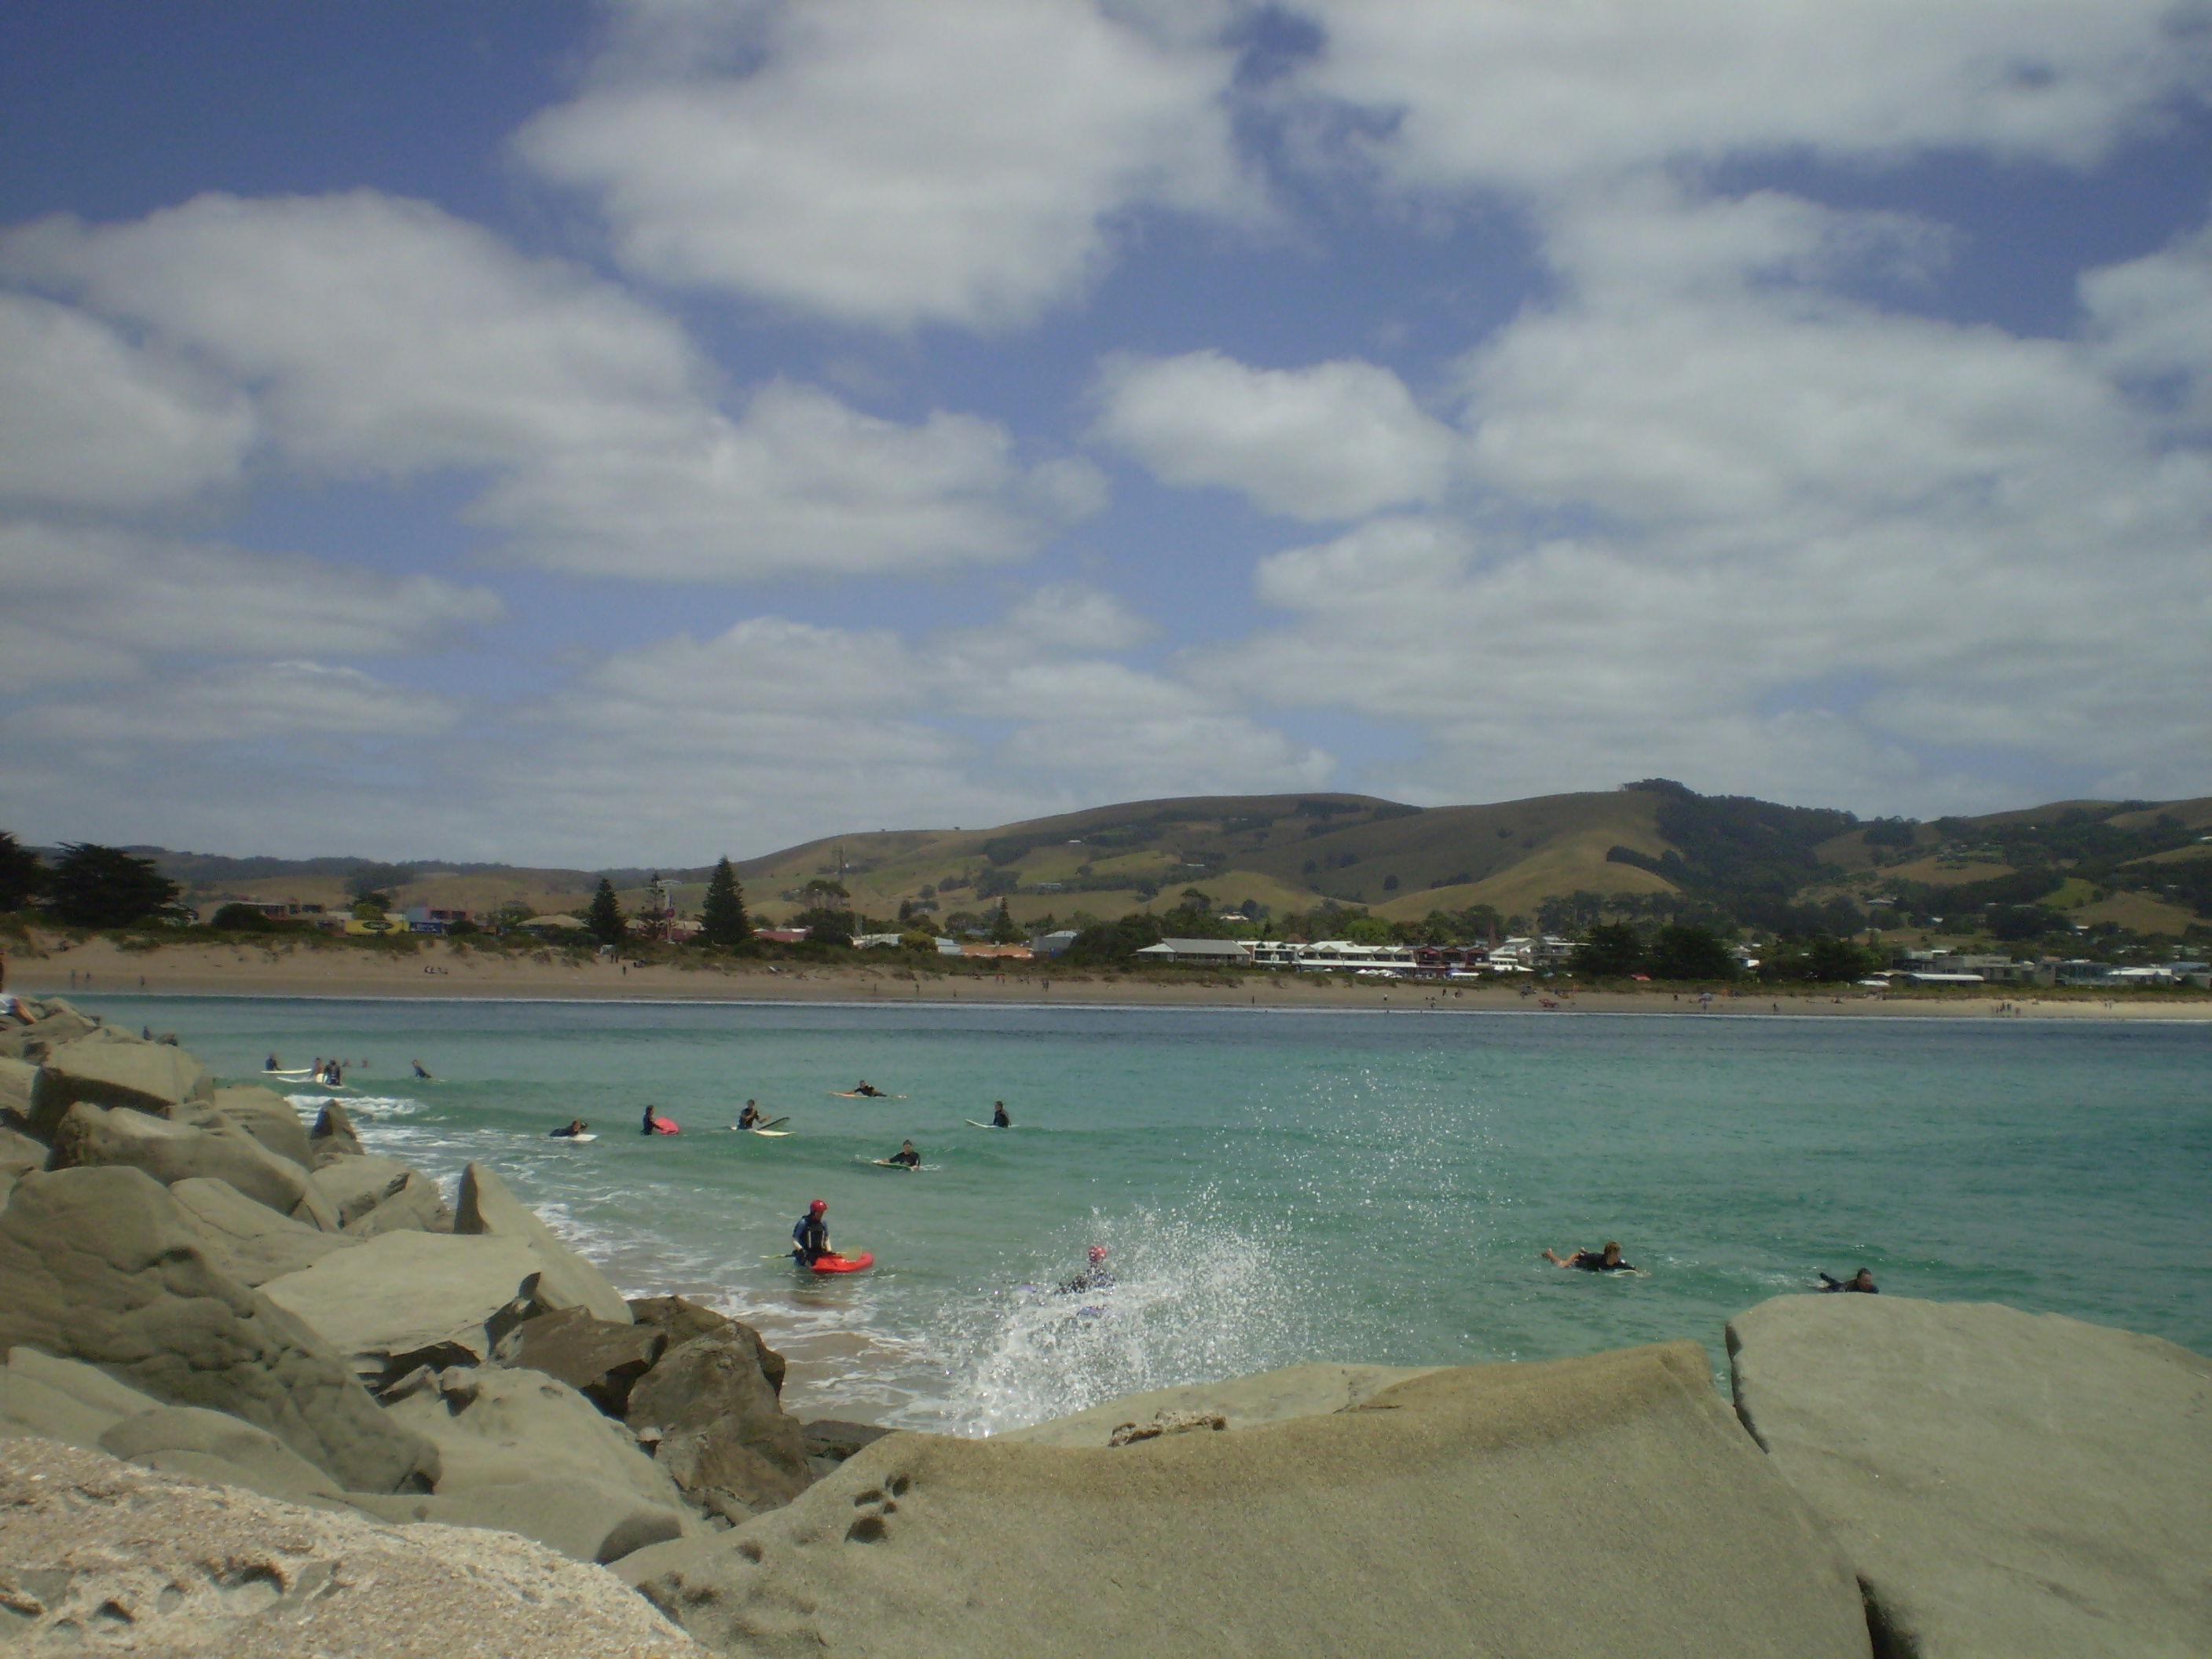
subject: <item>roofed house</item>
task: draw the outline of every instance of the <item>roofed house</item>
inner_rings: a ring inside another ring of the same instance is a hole
[[[1137,961],[1153,963],[1170,963],[1176,965],[1244,966],[1251,960],[1249,945],[1238,941],[1196,939],[1164,939],[1158,944],[1136,951]]]

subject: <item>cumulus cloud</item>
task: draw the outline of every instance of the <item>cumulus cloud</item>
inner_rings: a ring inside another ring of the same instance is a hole
[[[9,723],[18,737],[34,742],[129,746],[251,743],[295,738],[389,738],[428,736],[447,730],[459,716],[456,701],[436,693],[386,684],[359,670],[301,660],[234,665],[177,678],[158,689],[134,688],[90,699],[51,702],[26,709]]]
[[[1021,599],[1006,620],[1005,632],[1030,645],[1111,652],[1132,647],[1154,635],[1154,628],[1114,595],[1080,582],[1062,582],[1045,585]]]
[[[516,552],[567,569],[668,580],[735,580],[769,574],[916,569],[1017,556],[1102,500],[1096,471],[1073,459],[1024,466],[1000,425],[941,411],[910,426],[863,415],[817,390],[772,381],[732,416],[717,402],[717,374],[672,319],[571,264],[524,257],[484,230],[432,207],[362,191],[336,197],[249,201],[210,195],[134,222],[94,227],[64,216],[0,236],[0,273],[68,292],[90,311],[125,319],[221,373],[258,401],[270,441],[295,465],[334,475],[404,477],[452,468],[491,475],[472,516],[511,534]]]
[[[1182,485],[1216,485],[1238,489],[1267,512],[1307,520],[1349,519],[1387,507],[1433,501],[1449,481],[1456,440],[1450,428],[1424,413],[1395,374],[1371,363],[1344,359],[1292,370],[1258,370],[1210,349],[1164,359],[1115,356],[1103,363],[1094,394],[1101,408],[1095,434],[1126,450],[1163,481]]]
[[[516,139],[523,158],[550,179],[592,192],[611,227],[616,253],[630,270],[667,283],[726,289],[842,321],[896,328],[935,322],[989,331],[1022,324],[1085,284],[1109,255],[1114,216],[1139,205],[1249,218],[1257,198],[1237,155],[1225,102],[1237,55],[1212,37],[1221,9],[1135,8],[1075,0],[970,0],[954,7],[914,6],[904,0],[822,0],[805,5],[727,3],[629,4],[600,77],[574,102],[538,116]]]
[[[35,507],[137,509],[170,501],[238,478],[257,431],[252,411],[243,396],[179,362],[135,347],[99,320],[33,296],[0,294],[0,501]]]

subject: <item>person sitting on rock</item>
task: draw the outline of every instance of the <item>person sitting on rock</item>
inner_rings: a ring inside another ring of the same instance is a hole
[[[1115,1281],[1111,1271],[1106,1265],[1108,1248],[1101,1244],[1094,1244],[1088,1248],[1086,1268],[1070,1280],[1061,1284],[1056,1288],[1060,1294],[1073,1294],[1111,1288]]]
[[[1641,1272],[1621,1258],[1621,1246],[1615,1241],[1607,1241],[1601,1251],[1577,1250],[1568,1256],[1561,1257],[1547,1248],[1542,1253],[1543,1257],[1562,1268],[1574,1268],[1594,1273]]]
[[[1838,1281],[1823,1271],[1818,1273],[1823,1293],[1844,1292],[1880,1293],[1869,1268],[1862,1267],[1849,1281]]]
[[[903,1165],[909,1169],[918,1169],[921,1162],[921,1156],[910,1139],[902,1141],[901,1149],[891,1157],[889,1162]]]
[[[804,1266],[811,1267],[822,1258],[834,1254],[826,1219],[827,1201],[818,1198],[811,1201],[805,1214],[800,1218],[793,1230],[793,1255]]]
[[[767,1121],[765,1115],[760,1111],[755,1100],[748,1098],[737,1125],[741,1129],[750,1130],[759,1126]]]
[[[993,1127],[1000,1128],[1008,1128],[1012,1127],[1004,1101],[994,1101],[994,1114],[992,1121]]]

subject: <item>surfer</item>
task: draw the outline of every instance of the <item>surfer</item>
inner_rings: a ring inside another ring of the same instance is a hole
[[[341,1066],[336,1059],[332,1059],[325,1065],[321,1079],[322,1085],[326,1087],[343,1087],[343,1073]]]
[[[918,1169],[921,1162],[921,1158],[910,1139],[902,1141],[901,1149],[887,1161],[890,1163],[901,1164],[909,1169]]]
[[[1823,1271],[1818,1273],[1823,1293],[1845,1292],[1879,1293],[1870,1269],[1862,1267],[1849,1281],[1839,1281]]]
[[[434,1080],[431,1073],[428,1072],[420,1060],[416,1059],[410,1061],[415,1078],[421,1080]]]
[[[1628,1272],[1636,1273],[1641,1271],[1621,1259],[1621,1246],[1616,1241],[1607,1241],[1601,1251],[1577,1250],[1564,1259],[1547,1248],[1541,1253],[1545,1259],[1563,1268],[1574,1268],[1594,1273]]]
[[[760,1111],[755,1100],[748,1098],[736,1127],[742,1130],[750,1130],[761,1126],[768,1121],[765,1115]]]
[[[673,1121],[657,1114],[655,1107],[650,1104],[644,1109],[640,1133],[645,1135],[673,1135],[680,1133],[678,1127]]]
[[[267,1057],[264,1062],[264,1072],[274,1073],[282,1070],[279,1056],[272,1051]]]
[[[827,1201],[818,1198],[811,1201],[805,1214],[800,1218],[793,1229],[793,1256],[801,1265],[811,1268],[819,1259],[834,1254],[826,1219]]]
[[[586,1133],[588,1129],[588,1124],[581,1119],[572,1119],[568,1125],[550,1132],[550,1138],[576,1138]]]
[[[858,1097],[874,1098],[884,1097],[883,1092],[863,1079],[850,1093]]]
[[[996,1128],[1009,1128],[1012,1127],[1005,1103],[1001,1100],[994,1102],[992,1126]]]
[[[1092,1244],[1087,1250],[1087,1267],[1070,1280],[1056,1286],[1059,1294],[1073,1294],[1111,1288],[1115,1282],[1114,1276],[1106,1264],[1108,1248],[1101,1244]]]

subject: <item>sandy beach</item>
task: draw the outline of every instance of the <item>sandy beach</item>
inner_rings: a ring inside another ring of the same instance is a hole
[[[33,996],[78,993],[227,996],[488,998],[710,1002],[900,1000],[940,1003],[1359,1009],[1421,1012],[1498,1012],[1907,1018],[2212,1019],[2212,994],[2166,991],[2105,996],[2029,988],[2018,993],[1806,991],[1759,988],[1717,994],[1707,1008],[1692,992],[1585,990],[1352,980],[1338,975],[1118,973],[1096,969],[1058,969],[1046,962],[1008,965],[1002,973],[910,974],[889,959],[881,966],[799,964],[637,965],[477,951],[449,940],[428,940],[409,957],[349,949],[191,944],[131,951],[103,938],[82,944],[41,940],[45,954],[9,953],[5,989]]]

